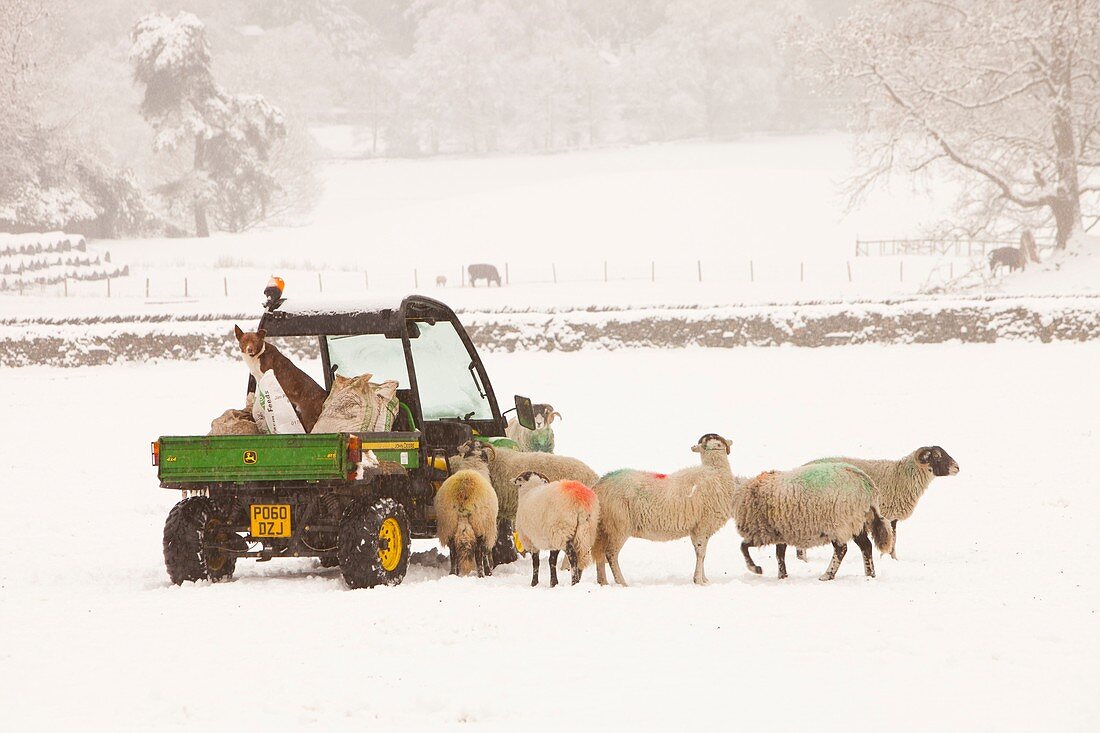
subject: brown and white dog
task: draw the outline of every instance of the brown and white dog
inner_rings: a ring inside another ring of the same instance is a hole
[[[266,332],[263,328],[255,332],[244,332],[236,325],[234,331],[244,360],[253,376],[258,379],[266,371],[273,370],[278,383],[292,404],[306,432],[311,432],[321,412],[327,393],[308,375],[294,364],[275,347],[265,341]]]

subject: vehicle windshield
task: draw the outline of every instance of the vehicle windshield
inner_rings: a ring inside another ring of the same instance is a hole
[[[475,378],[472,359],[453,324],[447,320],[433,324],[417,321],[419,336],[410,340],[423,416],[424,420],[436,420],[444,418],[466,418],[480,420],[493,419],[492,408],[480,385],[480,378]]]
[[[329,363],[335,374],[350,378],[364,374],[371,374],[373,382],[381,382],[392,379],[398,381],[400,389],[410,387],[406,362],[401,340],[396,338],[387,338],[381,334],[362,334],[364,335],[326,336],[329,355]]]

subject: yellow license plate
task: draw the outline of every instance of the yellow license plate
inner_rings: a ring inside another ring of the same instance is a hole
[[[291,537],[291,518],[290,505],[279,504],[250,505],[250,532],[253,537],[263,537],[268,538]]]

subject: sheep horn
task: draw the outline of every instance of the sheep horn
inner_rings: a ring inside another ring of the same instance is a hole
[[[552,417],[556,416],[557,419],[563,419],[561,414],[557,411],[553,411],[550,413]],[[552,423],[552,420],[547,421]]]

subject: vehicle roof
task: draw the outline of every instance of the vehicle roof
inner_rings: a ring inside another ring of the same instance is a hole
[[[373,297],[350,299],[287,300],[275,310],[265,313],[261,320],[261,325],[271,336],[297,336],[380,333],[401,334],[404,319],[424,319],[455,320],[456,316],[450,308],[441,302],[423,295],[412,294],[400,299],[391,297]]]

